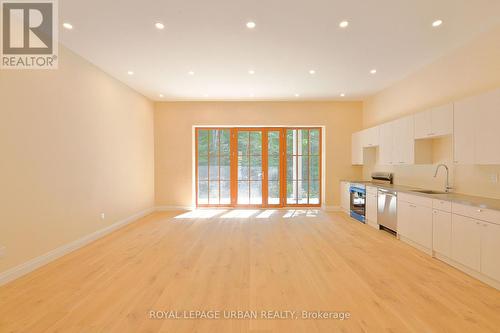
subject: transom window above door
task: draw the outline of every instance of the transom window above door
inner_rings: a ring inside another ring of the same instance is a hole
[[[196,203],[198,207],[252,207],[321,206],[321,128],[248,128],[244,127],[224,128],[201,128],[195,128],[196,164]]]

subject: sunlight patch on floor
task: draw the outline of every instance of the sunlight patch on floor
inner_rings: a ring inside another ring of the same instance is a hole
[[[226,210],[214,209],[199,209],[191,211],[190,211],[174,217],[174,218],[179,219],[208,219],[216,216],[226,212]]]
[[[283,218],[293,218],[302,216],[309,217],[318,217],[319,213],[319,210],[289,210],[284,214]]]
[[[249,218],[259,212],[259,210],[232,210],[221,216],[221,218]]]
[[[276,210],[266,210],[261,212],[255,217],[259,219],[269,218],[278,211]]]

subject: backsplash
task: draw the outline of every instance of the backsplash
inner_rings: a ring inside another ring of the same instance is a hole
[[[477,196],[500,199],[500,179],[493,183],[493,178],[500,177],[500,166],[464,165],[454,165],[453,160],[452,141],[451,137],[434,139],[432,144],[434,165],[383,166],[376,163],[376,150],[371,148],[365,152],[365,164],[363,168],[363,175],[364,179],[369,180],[372,172],[377,171],[394,172],[394,183],[397,184],[442,191],[444,190],[446,175],[444,169],[440,169],[437,177],[433,178],[438,163],[445,163],[450,168],[450,184],[454,187],[453,191],[459,193]]]

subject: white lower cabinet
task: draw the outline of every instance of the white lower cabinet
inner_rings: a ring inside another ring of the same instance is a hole
[[[428,249],[432,249],[432,209],[428,207],[420,206],[416,206],[415,213],[413,217],[414,221],[412,228],[412,240],[422,246]]]
[[[480,271],[481,259],[481,225],[480,221],[469,217],[453,214],[452,220],[451,249],[451,258],[457,262],[476,271]]]
[[[414,203],[398,199],[398,234],[409,240],[430,251],[432,248],[433,221],[432,212],[432,200],[429,205]],[[412,200],[413,196],[405,195],[403,199],[416,202],[421,202],[423,198],[419,197]]]
[[[350,211],[350,183],[345,181],[342,181],[341,184],[341,207],[343,211],[347,213],[348,212]]]
[[[433,212],[433,251],[445,256],[449,258],[451,255],[451,242],[452,220],[452,213],[434,209]]]
[[[410,232],[412,220],[412,208],[410,203],[404,201],[398,200],[397,209],[397,234],[405,237],[410,238]]]
[[[500,225],[492,224],[493,223],[481,222],[481,272],[489,277],[498,281],[500,281]]]
[[[377,216],[378,194],[376,188],[374,191],[367,188],[366,199],[366,218],[367,222],[370,226],[378,228]]]

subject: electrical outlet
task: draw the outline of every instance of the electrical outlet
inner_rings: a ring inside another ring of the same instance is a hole
[[[6,256],[6,247],[4,246],[0,246],[0,258],[2,258]]]
[[[101,220],[104,220],[105,218],[105,213],[101,213],[100,218],[101,216]]]
[[[490,175],[490,179],[492,183],[498,183],[499,178],[498,173],[494,173]]]

